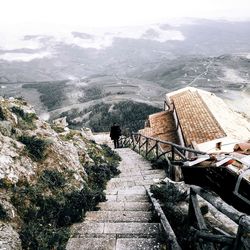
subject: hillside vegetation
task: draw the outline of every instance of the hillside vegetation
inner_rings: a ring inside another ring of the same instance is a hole
[[[64,249],[70,234],[69,226],[82,220],[86,211],[95,209],[97,203],[105,200],[104,189],[107,181],[118,173],[117,166],[121,158],[107,146],[99,145],[86,138],[85,134],[77,130],[71,130],[61,127],[57,129],[55,124],[52,129],[49,123],[44,122],[37,117],[34,110],[23,99],[6,99],[0,98],[0,105],[0,222],[1,231],[0,236],[1,247],[8,249],[33,249]]]
[[[67,120],[71,128],[79,128],[83,126],[89,126],[94,132],[109,131],[111,126],[113,122],[119,123],[124,132],[136,132],[140,129],[144,127],[145,121],[150,114],[161,111],[161,109],[144,103],[139,103],[131,101],[124,101],[114,104],[109,104],[103,103],[97,104],[80,112],[76,108],[69,111],[62,113],[61,116],[67,116]],[[80,117],[84,117],[81,121],[77,121],[75,118]]]

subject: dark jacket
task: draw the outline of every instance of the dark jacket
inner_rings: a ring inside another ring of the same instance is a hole
[[[110,132],[110,136],[112,140],[117,139],[119,139],[119,136],[121,136],[121,130],[119,126],[117,125],[113,125],[111,128]]]

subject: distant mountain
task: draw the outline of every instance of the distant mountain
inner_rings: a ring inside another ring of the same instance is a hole
[[[82,116],[86,117],[86,111],[100,103],[113,104],[124,101],[132,101],[154,106],[161,108],[165,93],[182,87],[189,86],[199,87],[216,93],[237,107],[239,111],[249,113],[250,99],[250,22],[239,22],[200,20],[189,19],[185,22],[157,24],[137,27],[125,27],[109,29],[79,30],[54,34],[26,34],[22,37],[16,38],[7,43],[8,37],[0,41],[0,95],[13,96],[23,96],[34,105],[39,114],[46,113],[45,117],[55,118],[66,112],[74,113],[74,119],[73,123],[82,124]]]
[[[124,75],[144,66],[160,64],[162,61],[175,59],[181,56],[219,56],[223,54],[242,53],[250,53],[250,22],[235,22],[203,20],[188,20],[188,22],[179,24],[159,24],[136,27],[129,27],[115,28],[108,30],[101,29],[80,31],[74,31],[63,34],[36,35],[30,34],[15,39],[8,43],[8,37],[4,39],[0,43],[0,82],[23,82],[61,80],[75,78],[81,78],[95,74],[120,74]]]

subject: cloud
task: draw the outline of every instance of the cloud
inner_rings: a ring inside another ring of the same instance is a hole
[[[52,54],[48,52],[41,52],[39,53],[8,53],[0,54],[0,60],[9,61],[9,62],[16,61],[28,62],[33,60],[35,59],[39,59],[47,57],[52,57]]]
[[[100,28],[84,28],[80,27],[76,30],[66,29],[63,31],[51,31],[46,33],[40,34],[37,31],[33,33],[26,33],[23,29],[19,34],[11,33],[0,33],[0,37],[4,38],[0,40],[0,50],[6,53],[0,56],[1,59],[11,61],[29,61],[35,59],[49,56],[48,52],[44,53],[45,52],[40,53],[41,50],[54,51],[54,49],[58,44],[63,43],[70,45],[76,45],[83,48],[104,49],[111,46],[116,38],[141,39],[145,39],[160,42],[162,43],[171,40],[177,40],[181,41],[185,39],[182,33],[178,29],[178,25],[173,25],[172,22],[168,29],[157,24],[153,25],[130,26],[124,27]],[[31,50],[32,54],[28,54],[26,50]],[[15,54],[12,52],[22,52]]]
[[[181,32],[176,29],[172,27],[168,30],[165,28],[161,29],[159,25],[144,25],[142,26],[136,26],[132,27],[130,26],[126,27],[112,28],[106,29],[102,28],[90,29],[85,29],[84,33],[78,32],[74,32],[62,34],[57,34],[56,38],[58,42],[63,42],[69,44],[74,44],[81,47],[85,48],[104,49],[111,46],[116,38],[142,39],[146,39],[163,43],[172,40],[177,40],[181,41],[186,39]]]
[[[10,33],[4,32],[6,33],[1,32],[0,35],[1,39],[0,40],[0,49],[2,50],[6,50],[25,49],[39,49],[43,46],[42,45],[39,40],[40,39],[28,39],[22,35],[20,33],[19,35],[17,34]]]

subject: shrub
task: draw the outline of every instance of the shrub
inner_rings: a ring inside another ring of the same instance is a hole
[[[26,148],[31,158],[32,158],[36,161],[39,161],[44,159],[45,155],[45,151],[46,147],[48,144],[48,142],[42,139],[37,138],[34,136],[27,136],[23,135],[18,138],[19,141],[26,145]]]
[[[66,180],[73,177],[72,171],[66,171],[62,173],[55,170],[44,170],[37,179],[37,183],[35,185],[22,180],[15,185],[11,187],[13,194],[11,198],[11,202],[16,208],[19,215],[23,222],[20,234],[23,249],[64,249],[70,235],[69,226],[73,223],[81,221],[88,210],[95,210],[96,205],[100,202],[105,200],[105,195],[103,191],[108,180],[112,177],[119,173],[116,167],[120,158],[116,153],[106,146],[97,147],[91,142],[89,143],[92,153],[98,153],[98,157],[104,162],[99,165],[89,166],[85,168],[88,175],[88,180],[81,190],[70,190]],[[46,141],[32,136],[23,136],[18,139],[27,146],[26,148],[30,155],[37,160],[41,160],[45,157]],[[69,138],[73,137],[75,133],[70,133]]]
[[[82,220],[86,211],[95,210],[96,205],[100,202],[105,201],[105,196],[102,189],[99,189],[93,190],[86,186],[81,190],[77,191],[75,191],[66,195],[66,201],[65,205],[61,211],[59,215],[58,225],[63,226],[69,225],[73,223],[78,222]]]
[[[95,163],[95,165],[101,165],[106,164],[110,165],[117,166],[119,162],[121,159],[119,155],[114,151],[106,145],[101,145],[101,147],[102,148],[94,146],[95,142],[88,142],[88,148],[87,152],[89,156]]]
[[[71,130],[66,134],[61,134],[60,137],[62,140],[67,141],[71,140],[75,137],[74,136],[78,134],[78,132],[73,130]]]
[[[108,158],[108,159],[112,159],[112,160],[115,164],[116,166],[120,160],[121,162],[121,157],[113,150],[108,146],[104,144],[100,146],[102,147],[104,154],[104,156]]]
[[[152,157],[151,164],[152,168],[155,169],[167,169],[168,165],[167,161],[165,160],[167,159],[160,159],[154,160],[156,159]]]
[[[16,114],[19,118],[19,124],[22,129],[32,129],[36,128],[35,124],[33,123],[34,119],[37,119],[37,117],[35,113],[26,113],[19,107],[14,106],[14,107],[11,108],[12,112]]]
[[[45,170],[40,178],[42,182],[50,188],[59,188],[64,186],[66,182],[66,180],[64,176],[59,172],[54,170]]]
[[[110,165],[111,166],[101,165],[95,165],[93,166],[89,166],[85,168],[88,175],[88,182],[91,188],[96,189],[104,189],[107,182],[110,179],[116,175],[119,174],[119,170],[114,166]]]
[[[62,133],[65,132],[65,129],[62,127],[54,125],[50,126],[52,127],[52,129],[58,133]]]
[[[6,210],[4,209],[2,204],[0,204],[0,220],[6,220],[8,216],[7,215]]]
[[[25,114],[23,110],[24,109],[22,109],[18,107],[15,106],[11,108],[11,111],[22,118],[26,115]]]
[[[55,228],[49,225],[45,225],[39,221],[34,221],[36,222],[31,221],[23,226],[21,230],[20,237],[22,241],[22,248],[25,249],[54,249],[61,250],[65,249],[65,246],[70,235],[69,229],[65,228]]]
[[[65,174],[68,176],[72,176],[71,172],[67,172],[63,174],[55,170],[44,170],[41,174],[36,185],[32,185],[26,182],[17,183],[13,188],[13,194],[11,200],[12,204],[16,207],[19,215],[22,219],[24,223],[21,229],[20,234],[23,249],[65,249],[65,246],[70,235],[69,226],[73,223],[81,221],[84,216],[86,211],[94,210],[98,203],[105,200],[105,196],[103,190],[108,179],[115,175],[117,173],[117,169],[112,166],[94,166],[88,169],[89,179],[89,183],[80,190],[75,190],[71,192],[67,191],[64,187],[66,183]]]
[[[3,109],[0,105],[0,120],[6,120],[5,114]]]
[[[8,189],[12,187],[13,187],[13,183],[7,178],[4,178],[0,179],[0,188]]]

